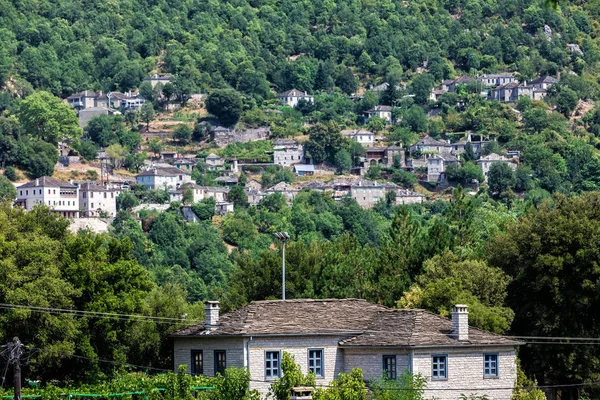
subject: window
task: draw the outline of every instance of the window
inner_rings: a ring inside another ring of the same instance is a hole
[[[447,379],[447,355],[432,355],[432,379]]]
[[[22,189],[20,192],[20,196],[22,196]]]
[[[383,358],[383,369],[386,379],[387,379],[391,380],[396,379],[396,370],[397,372],[396,363],[396,356],[394,355],[384,355]]]
[[[104,196],[105,200],[107,198],[107,194],[105,191]]]
[[[308,370],[313,372],[317,377],[324,377],[323,370],[323,349],[312,349],[308,351]]]
[[[28,195],[28,190],[26,190],[26,195]]]
[[[83,198],[86,198],[86,192],[83,192],[82,195]]]
[[[91,198],[95,197],[93,196],[93,192],[90,192],[90,198]]]
[[[496,354],[484,354],[484,377],[497,377],[498,375],[498,355]]]
[[[201,350],[191,350],[191,374],[194,375],[202,375],[203,373],[203,351]]]
[[[279,369],[279,361],[280,351],[267,351],[265,354],[265,378],[269,379],[276,378],[280,376]]]
[[[53,193],[54,194],[56,194],[56,190],[54,188]]]
[[[217,376],[217,374],[225,375],[226,363],[226,351],[224,350],[215,350],[214,353],[214,375]]]

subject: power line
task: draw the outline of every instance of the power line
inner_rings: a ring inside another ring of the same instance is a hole
[[[184,318],[175,318],[151,316],[147,315],[100,312],[86,311],[82,310],[45,307],[0,303],[0,308],[7,309],[19,309],[28,310],[34,312],[57,314],[68,314],[82,317],[105,318],[107,317],[114,318],[121,320],[129,320],[133,319],[144,320],[151,320],[157,323],[166,323],[170,324],[177,323],[198,324],[204,322],[199,320],[188,320]]]

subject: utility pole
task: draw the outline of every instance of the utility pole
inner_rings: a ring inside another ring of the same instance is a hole
[[[20,360],[23,354],[23,345],[20,341],[18,337],[14,337],[12,341],[9,342],[5,345],[1,347],[6,349],[3,352],[5,360],[7,364],[7,369],[9,365],[13,365],[13,374],[14,396],[14,400],[21,400],[21,375]],[[4,376],[1,383],[4,384]]]
[[[285,243],[290,239],[290,235],[286,232],[278,232],[273,235],[281,242],[282,246],[282,300],[285,301]]]

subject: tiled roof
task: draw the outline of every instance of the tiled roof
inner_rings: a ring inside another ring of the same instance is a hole
[[[425,136],[415,145],[414,146],[424,145],[425,146],[451,146],[449,143],[431,138],[430,136]]]
[[[84,183],[80,185],[80,191],[84,191],[103,192],[107,192],[114,191],[117,189],[109,189],[104,186],[98,185],[91,183]]]
[[[277,97],[301,97],[312,96],[306,93],[308,92],[303,92],[295,89],[291,89],[291,90],[284,92],[278,94]]]
[[[51,187],[72,188],[76,188],[76,186],[70,183],[61,181],[50,177],[44,176],[33,180],[26,183],[17,188],[44,187]]]
[[[177,176],[182,174],[185,175],[189,175],[188,171],[183,170],[173,167],[167,168],[153,168],[145,171],[135,176],[137,177],[142,176]]]
[[[245,335],[301,335],[327,334],[346,337],[339,342],[342,347],[367,347],[380,346],[399,347],[440,345],[445,346],[468,345],[518,345],[519,342],[475,328],[469,327],[469,340],[459,342],[455,336],[451,335],[451,320],[419,309],[403,310],[395,310],[359,299],[298,299],[283,301],[279,300],[257,301],[252,302],[247,306],[223,315],[220,319],[218,327],[211,331],[206,331],[203,323],[174,332],[173,337]]]
[[[552,84],[558,82],[558,79],[550,76],[545,75],[547,76],[542,76],[529,82],[530,85],[544,83]]]
[[[391,106],[379,105],[365,112],[366,113],[370,114],[371,113],[377,113],[382,111],[387,112],[391,112],[392,108]]]

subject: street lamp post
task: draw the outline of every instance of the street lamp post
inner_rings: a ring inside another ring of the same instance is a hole
[[[281,242],[282,246],[282,300],[285,301],[285,243],[290,239],[290,235],[286,232],[278,232],[273,235]]]

